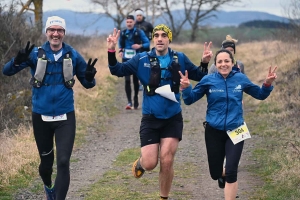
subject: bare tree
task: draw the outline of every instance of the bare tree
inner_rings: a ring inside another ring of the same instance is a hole
[[[292,25],[292,30],[290,30],[292,34],[293,39],[299,40],[300,28],[300,1],[298,0],[290,0],[289,4],[288,5],[285,9],[287,15],[290,21],[291,27]]]
[[[185,6],[185,13],[189,23],[191,25],[191,29],[190,42],[194,42],[196,39],[196,35],[198,28],[199,30],[200,22],[203,22],[202,21],[215,16],[212,11],[217,11],[220,7],[226,4],[233,3],[242,2],[239,0],[184,0],[184,4],[186,4],[189,6]]]
[[[176,41],[182,29],[182,28],[188,19],[187,20],[186,16],[180,16],[180,13],[177,9],[176,11],[176,7],[180,7],[182,5],[186,6],[183,1],[185,0],[164,0],[159,2],[161,3],[157,5],[159,5],[160,6],[161,16],[166,22],[165,23],[171,28],[173,35],[173,40]],[[174,14],[176,15],[176,19],[174,18]],[[188,9],[186,9],[187,11],[188,13]]]
[[[38,32],[41,33],[42,33],[43,23],[43,0],[27,0],[25,4],[20,0],[21,8],[21,9],[18,14],[19,16],[25,12],[27,11],[31,11],[34,12],[35,20],[35,26]],[[30,7],[33,3],[34,8]]]
[[[130,0],[91,0],[91,2],[99,6],[104,12],[104,14],[113,20],[117,29],[121,29],[122,27],[121,28],[122,23],[128,14],[132,13],[135,9],[135,7],[136,1]]]

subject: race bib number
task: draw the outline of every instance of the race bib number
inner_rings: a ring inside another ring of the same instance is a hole
[[[42,116],[42,120],[46,122],[50,122],[57,121],[67,120],[67,115],[65,114],[61,114],[63,115],[54,116],[50,116],[40,115]]]
[[[131,58],[135,56],[136,54],[136,50],[132,49],[125,49],[124,54],[124,58],[130,59]]]
[[[242,125],[233,130],[229,131],[227,131],[227,133],[234,144],[236,144],[246,139],[251,138],[251,136],[247,126],[245,122]]]

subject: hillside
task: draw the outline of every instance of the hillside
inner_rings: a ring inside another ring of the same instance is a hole
[[[114,24],[113,20],[109,18],[102,14],[90,13],[86,13],[76,12],[68,10],[54,10],[50,11],[44,12],[43,20],[44,25],[48,16],[58,15],[66,20],[67,24],[68,33],[77,34],[89,35],[94,34],[105,34],[109,32],[114,28]],[[200,24],[203,25],[213,27],[237,26],[241,23],[254,20],[269,20],[283,22],[287,22],[289,21],[285,18],[263,12],[245,11],[226,12],[222,11],[211,13],[216,16],[216,17],[205,20]],[[182,18],[183,14],[183,10],[176,10],[172,12],[175,20]],[[163,15],[160,18],[159,16],[153,25],[166,22]],[[189,29],[190,27],[187,23],[184,27],[184,29]]]

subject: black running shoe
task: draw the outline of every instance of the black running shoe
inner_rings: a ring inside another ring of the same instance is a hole
[[[218,182],[219,188],[223,188],[221,189],[225,188],[225,182],[226,184],[225,179],[225,177],[222,177],[218,179]]]

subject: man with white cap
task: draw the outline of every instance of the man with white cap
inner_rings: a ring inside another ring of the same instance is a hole
[[[148,38],[150,42],[152,40],[152,36],[153,26],[152,24],[146,21],[145,20],[145,15],[143,10],[139,8],[135,10],[136,19],[135,26],[135,27],[144,31],[145,34]],[[149,48],[143,48],[143,51],[149,51],[150,49],[150,45]]]
[[[15,58],[4,65],[3,74],[10,76],[13,75],[27,67],[30,67],[32,77],[30,83],[32,86],[32,122],[34,135],[41,161],[39,167],[39,173],[43,182],[47,200],[65,200],[67,194],[70,182],[70,159],[72,152],[75,137],[76,123],[74,108],[74,93],[72,88],[75,82],[75,74],[80,83],[87,89],[94,87],[96,83],[94,78],[96,71],[94,66],[97,60],[89,59],[87,64],[83,57],[71,46],[63,42],[66,32],[66,24],[64,19],[57,16],[48,17],[45,28],[45,33],[48,41],[38,48],[28,42],[25,48],[20,50]],[[54,135],[55,137],[56,151],[57,173],[55,182],[52,182],[51,175],[52,177],[54,158]]]
[[[183,124],[182,112],[180,102],[180,76],[179,71],[189,74],[189,78],[193,80],[201,80],[207,73],[207,67],[212,55],[210,48],[211,44],[205,43],[202,58],[201,66],[199,67],[193,64],[184,53],[172,50],[169,46],[172,41],[172,32],[170,28],[164,24],[159,24],[154,29],[152,35],[154,47],[148,52],[139,53],[129,60],[122,63],[118,62],[115,54],[116,44],[121,32],[114,29],[113,34],[107,38],[108,58],[109,68],[112,74],[119,77],[134,74],[137,76],[145,88],[143,96],[142,116],[140,130],[141,153],[139,158],[133,163],[132,171],[135,178],[141,178],[146,171],[151,171],[160,163],[159,181],[160,195],[160,200],[169,199],[169,195],[174,175],[173,163],[178,145],[182,138]],[[169,92],[158,92],[165,89]]]

